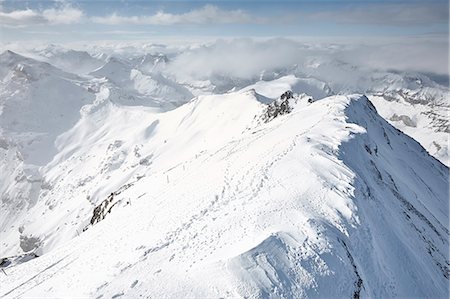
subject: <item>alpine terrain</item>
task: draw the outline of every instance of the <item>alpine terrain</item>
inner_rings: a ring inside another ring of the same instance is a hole
[[[99,298],[419,298],[448,298],[450,269],[449,250],[449,215],[448,88],[421,73],[385,71],[349,64],[326,56],[309,56],[299,64],[255,71],[251,74],[235,75],[219,71],[204,75],[189,73],[180,61],[193,57],[198,48],[178,49],[150,46],[127,51],[115,51],[108,48],[72,49],[51,45],[17,53],[7,49],[0,56],[0,298],[78,297]]]

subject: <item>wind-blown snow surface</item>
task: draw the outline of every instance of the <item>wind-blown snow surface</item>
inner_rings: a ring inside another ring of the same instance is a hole
[[[267,106],[258,100],[264,98],[251,90],[224,95],[201,96],[174,110],[162,113],[150,108],[121,106],[108,102],[85,114],[75,126],[56,140],[59,152],[44,170],[47,191],[43,192],[22,230],[23,235],[39,237],[41,257],[6,269],[8,276],[0,275],[0,297],[16,297],[61,296],[107,298],[146,296],[160,298],[189,297],[354,297],[448,297],[449,260],[448,251],[448,168],[432,157],[416,142],[387,123],[364,96],[333,96],[311,103],[304,99],[299,101],[292,112],[265,123],[260,119]],[[94,206],[103,201],[113,191],[115,205],[105,219],[92,226],[88,226]]]

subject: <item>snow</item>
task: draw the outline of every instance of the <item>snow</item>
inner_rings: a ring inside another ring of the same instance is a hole
[[[266,70],[253,79],[214,74],[209,78],[177,78],[173,73],[172,56],[160,53],[125,55],[70,51],[50,46],[35,52],[43,61],[7,52],[0,55],[0,85],[0,257],[9,257],[1,266],[7,275],[0,274],[0,296],[5,298],[26,297],[138,297],[142,295],[159,298],[188,297],[300,298],[305,297],[448,297],[449,262],[448,227],[449,194],[448,185],[448,91],[423,75],[372,72],[334,61],[314,59],[305,64],[282,70]],[[264,117],[268,104],[288,90],[293,90],[292,112],[267,121]],[[106,201],[111,209],[100,222],[91,225],[93,210]],[[70,66],[78,61],[81,67],[70,71]]]
[[[413,137],[425,147],[429,153],[446,165],[450,165],[448,137],[449,130],[448,123],[449,107],[445,105],[438,106],[427,104],[423,105],[419,104],[412,105],[404,101],[393,102],[388,105],[385,104],[385,99],[378,96],[371,96],[370,99],[385,118],[398,129]],[[450,99],[450,95],[448,93],[444,99],[448,103]]]
[[[395,129],[379,116],[366,98],[358,95],[329,97],[313,103],[299,102],[291,114],[281,116],[266,124],[257,121],[265,107],[253,91],[211,96],[202,96],[172,111],[160,113],[148,108],[126,107],[109,104],[80,120],[75,127],[58,139],[58,143],[65,145],[46,170],[45,180],[50,184],[54,209],[41,214],[30,214],[24,233],[43,236],[42,257],[6,269],[8,276],[1,276],[1,294],[5,297],[28,296],[135,297],[143,294],[157,298],[187,297],[294,297],[325,296],[350,297],[359,291],[363,297],[410,296],[448,297],[448,231],[445,226],[448,221],[448,169],[426,153],[418,143]],[[133,184],[115,197],[119,203],[104,220],[83,232],[93,209],[86,196],[96,204],[127,183]],[[148,157],[149,163],[139,164],[141,157]],[[75,183],[86,178],[84,185]],[[43,206],[46,197],[39,199]]]
[[[55,153],[52,143],[57,136],[72,127],[79,118],[79,111],[82,106],[91,102],[94,96],[80,86],[76,76],[61,71],[48,64],[35,61],[10,52],[4,52],[2,56],[1,72],[5,74],[2,84],[0,104],[1,110],[0,126],[2,127],[5,137],[13,138],[21,148],[21,153],[27,163],[38,165],[43,165],[51,159]],[[6,73],[7,68],[14,66],[12,70]]]

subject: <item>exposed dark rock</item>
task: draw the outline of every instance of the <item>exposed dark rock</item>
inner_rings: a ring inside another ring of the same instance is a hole
[[[416,124],[409,116],[405,115],[398,115],[394,113],[391,117],[390,120],[393,121],[401,121],[407,126],[412,127],[416,127]]]
[[[280,96],[281,101],[282,100],[287,100],[293,98],[293,94],[292,91],[289,90],[285,92]]]
[[[34,250],[38,248],[41,244],[41,240],[37,237],[21,235],[20,238],[20,245],[21,249],[25,252],[29,252]]]
[[[33,252],[30,253],[26,253],[21,255],[6,257],[0,258],[0,268],[5,268],[12,267],[19,264],[30,261],[31,260],[40,256]]]
[[[104,200],[97,206],[95,207],[93,211],[93,215],[90,221],[91,225],[97,223],[105,218],[106,214],[111,212],[112,207],[117,203],[112,204],[112,202],[114,198],[114,193],[111,193],[109,197]]]
[[[93,225],[99,222],[105,218],[108,213],[111,213],[112,208],[122,200],[116,200],[116,196],[119,195],[126,190],[134,185],[138,181],[146,176],[144,175],[136,177],[136,181],[128,183],[122,186],[114,192],[113,192],[105,199],[98,205],[94,208],[92,216],[90,220],[90,224]],[[89,225],[85,227],[84,226],[83,231],[89,230]],[[130,204],[130,201],[127,201],[126,204]]]
[[[279,99],[274,101],[267,106],[267,109],[263,117],[264,122],[268,122],[277,117],[281,115],[287,114],[291,112],[292,108],[289,101],[291,99],[293,99],[293,95],[292,91],[289,90],[282,94]]]
[[[340,239],[338,239],[344,248],[351,264],[353,268],[355,276],[356,276],[355,286],[355,290],[353,293],[353,299],[359,299],[360,297],[361,291],[363,287],[364,289],[363,282],[363,281],[360,275],[353,257],[351,254],[349,249],[347,245],[344,240]]]

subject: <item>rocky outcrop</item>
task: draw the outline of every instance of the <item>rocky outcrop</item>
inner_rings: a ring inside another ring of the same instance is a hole
[[[407,126],[412,127],[416,127],[416,124],[409,116],[405,115],[398,115],[394,113],[391,117],[390,120],[393,121],[401,121]]]
[[[291,113],[295,104],[300,100],[304,100],[309,104],[315,101],[312,98],[305,94],[294,94],[290,89],[281,95],[278,99],[267,105],[267,108],[262,118],[264,122],[268,122],[279,116]]]
[[[29,252],[34,250],[38,248],[41,244],[41,240],[38,237],[21,235],[20,238],[20,245],[21,249],[25,252]]]
[[[27,262],[35,258],[39,257],[36,253],[32,252],[28,253],[27,253],[15,256],[6,257],[0,258],[0,267],[2,270],[11,267],[15,266],[19,264]]]
[[[112,208],[117,202],[113,203],[112,202],[114,198],[114,193],[111,193],[109,197],[104,200],[97,206],[94,208],[92,217],[90,220],[90,224],[93,225],[99,222],[104,219],[107,213],[110,213]]]
[[[265,113],[263,117],[264,121],[264,122],[268,122],[277,117],[281,115],[287,114],[291,112],[292,108],[289,101],[291,99],[293,99],[293,95],[292,91],[288,90],[280,96],[280,98],[276,100],[269,104]]]

